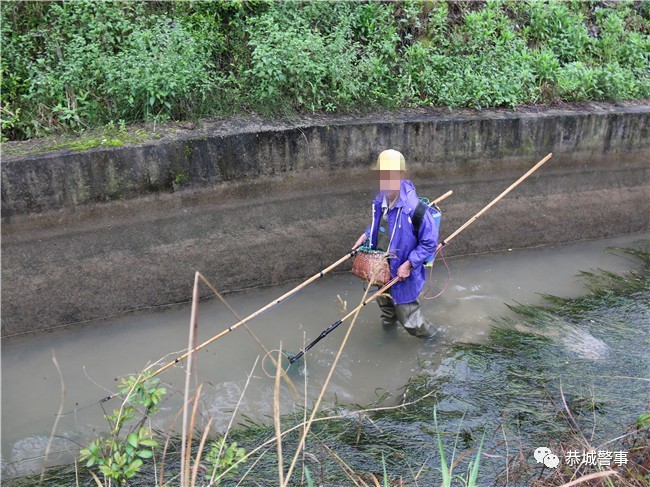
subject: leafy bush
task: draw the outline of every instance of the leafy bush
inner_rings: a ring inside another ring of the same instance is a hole
[[[110,484],[113,479],[117,484],[124,484],[138,472],[146,460],[154,456],[153,448],[158,447],[158,442],[154,439],[151,431],[143,425],[149,415],[157,411],[159,403],[166,393],[166,389],[158,385],[158,379],[148,379],[144,376],[132,376],[120,382],[119,391],[125,398],[120,408],[105,416],[111,429],[110,434],[101,436],[90,442],[88,446],[79,451],[80,460],[85,463],[86,468],[96,468]],[[138,412],[137,406],[144,408],[140,413],[141,417],[135,422]]]
[[[293,100],[296,108],[308,107],[313,110],[322,107],[322,98],[326,93],[325,88],[328,83],[328,69],[323,60],[330,59],[326,40],[302,18],[297,17],[293,23],[287,24],[284,17],[275,11],[251,20],[247,27],[247,32],[250,38],[248,43],[251,48],[251,67],[245,73],[250,83],[253,97],[263,103],[285,98]]]
[[[563,63],[577,61],[584,58],[590,44],[590,37],[586,26],[584,17],[581,12],[573,12],[568,3],[562,2],[534,0],[525,4],[525,12],[530,18],[529,23],[522,30],[523,36],[536,47],[546,46],[555,53]]]
[[[524,42],[517,37],[506,15],[495,2],[489,2],[484,9],[468,13],[465,17],[465,22],[458,27],[451,42],[424,43],[419,40],[406,49],[403,64],[404,89],[409,91],[426,105],[458,107],[466,106],[475,107],[505,106],[512,107],[530,100],[536,88],[533,57]],[[443,35],[439,20],[436,24],[436,36]],[[434,13],[435,18],[440,19],[440,13]]]
[[[208,68],[207,47],[189,33],[180,22],[161,15],[145,15],[145,6],[140,3],[127,3],[123,8],[109,2],[67,2],[62,4],[52,3],[43,13],[43,25],[21,36],[13,36],[3,29],[3,40],[9,51],[3,59],[3,72],[12,76],[8,81],[3,75],[3,106],[6,81],[13,83],[8,90],[15,104],[26,106],[24,112],[31,120],[22,119],[25,136],[40,135],[44,128],[66,128],[79,129],[123,118],[129,122],[159,118],[186,118],[192,114],[192,107],[188,105],[189,100],[202,99],[208,92],[212,81]],[[3,18],[9,9],[3,5]],[[24,63],[27,54],[33,59]]]
[[[539,102],[647,98],[650,92],[650,10],[645,2],[562,2],[535,0],[516,2],[455,3],[421,0],[346,2],[274,1],[270,0],[207,2],[94,2],[87,0],[76,2],[3,2],[0,6],[2,45],[0,107],[3,141],[38,136],[54,130],[80,131],[120,119],[130,122],[186,119],[253,110],[269,115],[308,111],[343,111],[414,106],[487,107]]]
[[[598,85],[600,90],[601,98],[605,100],[618,100],[642,97],[644,95],[637,83],[636,76],[632,70],[621,67],[616,61],[612,63],[608,63],[598,68]],[[646,90],[645,96],[648,95]]]
[[[295,110],[332,110],[353,108],[356,103],[364,102],[379,106],[394,99],[397,94],[391,90],[394,78],[391,69],[395,62],[398,38],[394,27],[390,25],[391,15],[390,6],[376,3],[360,4],[316,2],[312,3],[289,2],[249,19],[246,25],[251,56],[250,67],[244,73],[251,95],[249,102],[253,107],[260,108],[276,105],[279,100],[285,100]]]
[[[193,112],[185,106],[194,98],[200,99],[209,91],[210,75],[207,70],[208,62],[205,48],[181,25],[168,18],[160,17],[149,27],[131,32],[125,40],[125,45],[119,53],[102,59],[102,69],[105,79],[105,93],[110,118],[139,119],[150,119],[154,117],[171,118],[184,118]],[[111,103],[119,99],[119,104]]]
[[[597,100],[602,98],[602,94],[599,89],[598,84],[598,72],[592,68],[586,66],[583,62],[577,61],[566,65],[561,68],[558,73],[558,93],[564,99],[571,101],[584,101],[592,99]]]
[[[211,442],[208,450],[205,456],[205,461],[209,466],[207,476],[211,478],[221,474],[230,469],[228,473],[224,475],[224,478],[232,478],[238,471],[238,466],[235,466],[245,457],[246,453],[245,449],[240,447],[234,442],[228,445],[224,437],[222,437]]]

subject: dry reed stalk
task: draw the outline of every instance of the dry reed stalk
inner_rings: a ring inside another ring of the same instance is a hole
[[[276,369],[273,404],[274,421],[274,425],[277,442],[278,470],[279,482],[282,487],[284,484],[284,479],[282,449],[282,442],[280,418],[280,405],[279,401],[280,393],[280,384],[281,356],[282,342],[280,342],[280,347],[278,351],[278,360],[276,365]]]
[[[571,481],[558,487],[571,487],[591,480],[600,479],[614,475],[617,475],[617,472],[614,470],[607,470],[607,471],[592,473]]]
[[[46,447],[40,476],[39,485],[40,487],[42,484],[44,479],[47,462],[51,447],[52,442],[63,410],[65,398],[65,385],[63,375],[56,358],[54,350],[52,352],[52,360],[57,371],[60,380],[61,388],[60,400],[59,407],[48,442]]]
[[[152,456],[153,463],[154,473],[153,477],[155,482],[157,482],[158,476],[158,463],[156,458],[156,454],[157,444],[156,447],[152,447],[152,452],[154,453]],[[154,433],[153,432],[152,423],[150,416],[148,419],[147,417],[148,426],[150,434]]]
[[[308,382],[307,369],[307,358],[303,356],[303,374],[304,378],[303,403],[303,424],[307,419],[307,399],[308,391],[307,386]],[[305,471],[305,452],[303,448],[302,459],[302,463],[301,482],[304,483]],[[307,340],[306,332],[303,331],[303,350],[306,346]],[[344,305],[347,306],[347,301]]]
[[[381,407],[364,409],[345,413],[337,415],[328,416],[320,418],[316,418],[311,421],[313,423],[342,419],[360,413],[369,413],[381,411],[386,411],[398,409],[416,404],[429,397],[435,394],[437,391],[433,390],[428,393],[410,402],[394,406],[385,406]],[[219,481],[225,475],[259,451],[273,443],[276,441],[275,435],[261,444],[249,452],[243,457],[219,475],[214,481]],[[290,433],[306,426],[308,422],[302,422],[282,432],[282,436],[285,436]]]
[[[198,320],[198,308],[199,294],[198,290],[199,276],[199,272],[196,272],[194,282],[191,315],[189,330],[186,372],[183,407],[181,458],[181,487],[187,487],[187,483],[190,464],[189,459],[188,445],[186,443],[188,432],[188,419],[189,393],[192,371],[192,358],[194,350],[193,344]]]
[[[601,450],[607,445],[611,443],[613,443],[626,438],[632,436],[636,435],[637,431],[633,431],[617,437],[609,440],[601,444],[596,448],[593,449],[597,450]]]
[[[242,400],[246,392],[252,376],[255,369],[259,360],[259,356],[257,356],[253,365],[250,372],[248,373],[246,382],[231,417],[222,441],[220,445],[219,451],[217,455],[216,463],[218,463],[221,457],[222,452],[227,439],[228,435],[233,423]],[[216,468],[212,473],[209,484],[210,485],[214,482],[214,478],[216,474]]]
[[[417,487],[417,481],[419,477],[422,473],[427,464],[428,461],[430,457],[427,457],[418,470],[417,474],[413,477],[413,479]]]
[[[78,487],[79,487],[79,482],[78,467],[78,463],[76,457],[74,462],[75,476],[75,486]]]
[[[499,427],[501,429],[503,436],[505,444],[506,452],[505,458],[506,462],[506,485],[509,485],[509,469],[510,471],[509,464],[509,446],[506,434],[505,429],[502,422]]]
[[[584,443],[585,449],[591,449],[591,444],[587,440],[580,428],[577,421],[570,410],[566,401],[565,394],[564,396],[561,378],[559,384],[560,393],[563,405],[571,421],[571,425],[580,436]]]
[[[374,483],[374,487],[382,487],[379,481],[376,476],[372,473],[369,473],[370,476]]]
[[[260,461],[269,450],[265,450],[267,451],[262,452],[259,457],[255,460],[241,478],[236,485],[236,487],[240,486],[241,484],[259,461]],[[209,483],[208,486],[209,487],[213,485],[212,483]]]
[[[164,472],[164,464],[167,451],[171,438],[171,433],[176,422],[183,411],[182,407],[176,414],[171,423],[163,449],[163,454],[161,459],[160,472],[160,487],[164,486],[163,478]]]
[[[338,362],[356,322],[362,306],[360,305],[357,309],[340,346],[328,373],[328,375],[322,387],[313,410],[302,434],[297,448],[288,471],[285,478],[285,482],[280,486],[285,487],[290,479],[301,451],[305,444],[306,438],[319,407],[325,392]],[[365,290],[361,302],[364,303],[366,299],[371,283]]]
[[[407,460],[406,463],[408,467],[415,487],[419,487],[416,477],[416,475],[411,465]]]
[[[200,461],[205,443],[211,427],[212,421],[211,417],[208,422],[205,430],[202,436],[199,446],[197,454],[192,471],[191,480],[191,485],[194,486],[196,485],[196,479],[198,474],[198,470],[200,465]],[[197,396],[196,402],[198,402],[198,398]]]
[[[193,439],[193,435],[195,428],[195,422],[197,411],[198,406],[202,390],[204,384],[202,382],[198,387],[196,392],[193,397],[193,402],[194,402],[190,419],[190,423],[187,442],[187,448],[186,452],[187,456],[187,465],[188,469],[187,473],[189,473],[189,469],[191,462],[191,447]],[[193,485],[191,481],[189,485]]]
[[[593,383],[591,386],[591,391],[592,395],[591,396],[592,402],[591,406],[592,412],[593,422],[591,435],[589,440],[591,444],[594,440],[595,435],[597,420],[596,414],[595,399],[595,392],[593,388]]]
[[[101,482],[95,473],[91,471],[89,471],[91,475],[95,481],[96,485],[99,487],[103,487],[102,483]]]
[[[323,442],[319,440],[321,444],[335,461],[339,466],[346,476],[354,483],[356,487],[361,487],[360,481],[364,487],[367,487],[368,485],[339,455],[330,448]]]

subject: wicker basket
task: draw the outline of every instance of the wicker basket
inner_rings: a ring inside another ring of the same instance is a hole
[[[371,283],[382,286],[391,280],[390,271],[387,258],[385,252],[373,250],[361,247],[358,251],[353,262],[352,273],[356,276],[368,282],[373,281]]]

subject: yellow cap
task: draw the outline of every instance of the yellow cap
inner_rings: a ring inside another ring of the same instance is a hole
[[[385,170],[406,171],[405,157],[398,151],[391,149],[383,151],[379,154],[376,165],[375,170]]]

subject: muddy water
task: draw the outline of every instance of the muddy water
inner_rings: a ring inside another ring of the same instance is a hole
[[[447,272],[442,261],[438,261],[432,275],[432,295],[447,286],[440,298],[423,301],[424,314],[440,328],[434,340],[416,340],[400,329],[386,331],[378,323],[378,309],[374,304],[362,310],[329,388],[325,403],[368,404],[387,393],[397,396],[409,377],[425,368],[434,370],[447,354],[451,343],[485,341],[494,317],[510,313],[504,303],[538,303],[540,292],[570,297],[581,294],[584,286],[575,276],[581,270],[601,268],[617,272],[630,268],[626,259],[603,252],[607,246],[629,246],[650,235],[635,235],[549,248],[522,250],[448,260],[451,278],[446,284]],[[78,446],[106,427],[98,400],[114,390],[116,378],[138,370],[186,346],[190,309],[186,306],[171,309],[135,313],[72,330],[15,338],[2,342],[2,456],[4,473],[10,475],[37,469],[53,424],[60,397],[60,381],[51,359],[54,352],[62,370],[66,389],[64,410],[53,446],[55,462],[69,460]],[[362,298],[363,286],[349,273],[326,277],[251,323],[250,327],[267,347],[295,351],[340,317],[344,307],[351,309]],[[212,416],[219,429],[225,429],[260,349],[242,328],[200,352],[198,364],[200,381],[207,381],[202,412],[205,418]],[[292,375],[299,390],[307,389],[307,404],[313,403],[348,326],[343,325],[307,354],[305,371],[295,370]],[[272,411],[273,384],[257,366],[241,402],[240,413],[265,421]],[[200,304],[199,341],[206,339],[233,323],[230,313],[214,299]],[[227,295],[230,304],[244,317],[295,285],[293,284]],[[179,409],[184,375],[179,367],[161,375],[170,392],[155,425],[164,430]],[[285,412],[304,403],[304,397],[294,398],[285,388],[282,405]],[[598,353],[598,346],[586,346],[588,353]],[[117,401],[106,402],[107,409],[118,406]],[[192,279],[188,275],[188,294]]]

